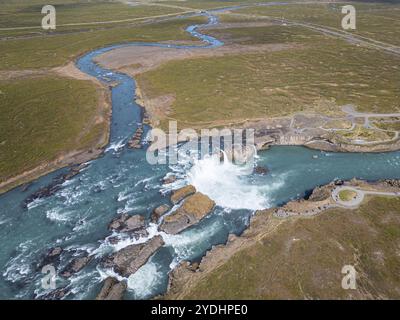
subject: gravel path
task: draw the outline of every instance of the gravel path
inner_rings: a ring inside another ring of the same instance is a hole
[[[332,197],[336,203],[343,207],[352,208],[358,207],[364,199],[365,195],[371,195],[394,196],[400,196],[400,192],[388,192],[370,191],[362,190],[354,187],[348,186],[343,186],[335,188],[332,192]],[[340,199],[339,194],[342,191],[352,191],[356,193],[355,197],[349,201],[344,201]]]

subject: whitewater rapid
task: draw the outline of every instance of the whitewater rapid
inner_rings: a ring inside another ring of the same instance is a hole
[[[267,188],[276,188],[281,185],[260,186],[255,185],[249,174],[249,170],[239,165],[234,164],[230,161],[221,161],[218,153],[195,161],[194,165],[189,170],[187,177],[187,182],[192,185],[195,186],[196,190],[210,197],[219,206],[230,209],[243,209],[256,210],[271,207],[266,194]]]

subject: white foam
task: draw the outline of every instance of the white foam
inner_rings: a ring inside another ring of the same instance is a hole
[[[46,211],[46,216],[49,220],[59,222],[65,222],[70,220],[72,212],[62,212],[61,213],[62,209],[61,207],[56,207]]]
[[[91,254],[93,254],[97,257],[100,257],[111,252],[115,252],[120,250],[130,245],[135,244],[140,244],[146,242],[158,234],[163,234],[158,231],[158,227],[155,223],[150,223],[147,229],[148,236],[144,237],[139,237],[138,239],[129,237],[129,236],[122,234],[113,232],[110,236],[106,238],[106,240],[101,242],[100,246],[97,249],[93,250]],[[118,238],[118,242],[114,244],[111,244],[108,239],[110,238],[114,238]]]
[[[196,161],[188,173],[188,182],[196,187],[197,190],[205,194],[215,201],[217,205],[227,208],[238,209],[244,209],[257,210],[269,207],[267,196],[263,195],[259,186],[253,185],[249,178],[247,168],[232,163],[228,161],[221,162],[219,155],[212,155]]]
[[[133,291],[136,299],[144,299],[152,295],[152,290],[159,285],[163,277],[163,273],[158,270],[157,265],[153,262],[150,261],[144,265],[140,268],[133,274],[129,276],[127,284],[129,290]]]
[[[0,221],[0,225],[4,224],[11,220],[10,218],[5,218],[1,220]]]
[[[208,240],[221,229],[221,223],[218,219],[210,225],[201,229],[195,229],[189,230],[180,234],[172,235],[173,234],[160,233],[162,236],[166,246],[172,246],[175,252],[175,256],[173,261],[170,266],[172,270],[179,262],[183,260],[187,260],[191,258],[198,253],[198,249],[202,244],[206,247],[209,245]]]
[[[27,209],[30,210],[43,204],[44,204],[45,200],[44,198],[37,198],[27,204]]]
[[[105,152],[112,151],[116,152],[123,148],[125,145],[125,139],[121,139],[121,140],[112,143],[106,148]]]
[[[17,248],[17,252],[19,252],[16,256],[9,260],[5,266],[5,270],[2,275],[7,280],[12,282],[16,282],[30,274],[32,272],[30,259],[34,252],[31,248],[35,242],[33,238],[32,240],[28,240],[19,244]]]
[[[63,197],[65,199],[63,204],[68,206],[80,203],[85,198],[84,196],[89,192],[83,188],[75,188],[71,186],[72,187],[61,189],[63,190],[59,191],[59,195]]]

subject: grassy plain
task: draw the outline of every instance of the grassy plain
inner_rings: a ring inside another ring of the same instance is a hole
[[[223,57],[201,58],[170,62],[157,69],[138,76],[139,87],[150,97],[172,94],[176,99],[172,106],[168,119],[176,119],[181,126],[197,127],[217,125],[222,122],[233,122],[245,119],[290,115],[296,112],[339,113],[341,105],[354,104],[359,111],[394,112],[400,110],[400,79],[398,75],[400,68],[400,58],[371,49],[352,45],[340,39],[335,39],[297,27],[279,26],[247,27],[239,28],[207,30],[209,34],[224,39],[226,43],[246,45],[271,44],[293,44],[293,49],[253,54],[227,55]]]
[[[388,130],[400,131],[400,121],[396,121],[398,122],[373,122],[373,125],[381,129]]]
[[[398,245],[400,241],[400,218],[398,208],[400,204],[400,199],[392,198],[374,197],[359,208],[350,212],[345,209],[332,209],[312,218],[299,218],[289,219],[280,224],[274,232],[265,232],[264,227],[260,226],[260,231],[252,235],[254,240],[250,246],[236,252],[224,263],[210,272],[204,273],[202,278],[187,289],[181,298],[188,299],[354,299],[398,299],[400,295],[400,260]],[[356,290],[344,290],[341,286],[343,276],[341,272],[344,265],[353,265],[357,271]],[[248,233],[252,233],[252,226]]]
[[[393,138],[394,138],[395,133],[393,132],[386,132],[368,129],[363,127],[364,126],[356,125],[356,127],[351,131],[338,131],[337,133],[341,135],[341,136],[350,140],[356,140],[371,141],[369,142],[376,141],[382,141],[389,140]]]
[[[381,2],[377,1],[377,3],[368,3],[354,2],[350,4],[356,8],[356,30],[350,32],[376,40],[399,46],[400,42],[399,34],[400,32],[400,3],[395,1]],[[278,18],[284,18],[290,20],[305,22],[321,25],[341,30],[341,21],[344,16],[340,11],[344,3],[331,3],[329,4],[293,4],[285,6],[273,6],[246,8],[235,11],[235,13],[242,13],[260,15],[265,15]]]
[[[0,182],[4,181],[17,173],[32,169],[45,161],[51,161],[62,152],[102,147],[100,138],[108,129],[108,124],[106,120],[108,110],[101,109],[98,95],[92,82],[58,77],[46,76],[35,78],[22,79],[15,81],[0,81]],[[103,121],[95,121],[101,117]]]
[[[183,10],[176,8],[166,7],[153,5],[153,6],[140,5],[134,6],[126,5],[121,2],[102,0],[93,1],[65,0],[51,1],[56,10],[56,16],[57,30],[60,26],[63,31],[76,29],[72,25],[61,27],[65,24],[76,24],[81,27],[85,24],[94,22],[121,21],[120,24],[129,22],[124,20],[182,12]],[[37,27],[34,29],[24,29],[17,31],[21,34],[25,34],[41,32],[46,33],[41,28],[41,20],[44,15],[41,13],[42,7],[49,3],[43,0],[36,0],[32,1],[19,1],[15,2],[5,1],[1,3],[2,9],[0,15],[0,36],[5,30],[1,29],[28,27]],[[96,24],[91,27],[96,29]]]
[[[185,27],[191,23],[204,21],[204,18],[192,18],[161,22],[156,24],[137,26],[126,26],[72,33],[43,36],[39,37],[15,39],[4,41],[0,41],[0,50],[2,53],[2,58],[0,61],[0,70],[33,69],[59,66],[92,49],[108,45],[128,42],[139,41],[147,42],[152,41],[175,40],[194,40],[184,31]]]

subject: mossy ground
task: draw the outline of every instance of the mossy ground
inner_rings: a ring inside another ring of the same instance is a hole
[[[15,174],[34,168],[44,161],[51,161],[61,152],[91,148],[95,148],[99,143],[100,136],[107,132],[107,110],[100,110],[100,102],[97,95],[96,88],[91,81],[83,81],[66,78],[46,77],[31,78],[15,81],[0,81],[0,183]],[[100,116],[104,120],[96,124],[95,118]]]
[[[284,116],[299,112],[313,112],[323,114],[340,113],[342,105],[351,104],[357,106],[357,110],[384,113],[400,110],[400,80],[398,73],[400,66],[400,58],[367,48],[354,46],[342,40],[334,39],[296,27],[286,27],[269,26],[206,31],[215,36],[220,36],[234,43],[236,38],[240,44],[292,44],[293,48],[278,51],[253,54],[227,55],[222,57],[202,58],[170,62],[157,69],[138,76],[138,84],[148,97],[172,94],[177,98],[171,108],[169,116],[161,126],[165,128],[168,120],[175,119],[181,127],[217,126],[222,123],[240,121],[244,119]]]
[[[341,190],[338,195],[340,199],[340,200],[345,201],[349,201],[353,199],[357,194],[355,191],[351,190]]]
[[[274,233],[260,234],[260,238],[249,247],[234,254],[228,261],[205,276],[198,282],[193,284],[183,297],[187,299],[332,299],[355,299],[388,298],[398,299],[400,295],[400,261],[398,245],[400,241],[400,214],[399,210],[400,200],[395,198],[374,197],[357,210],[333,209],[312,218],[290,219],[281,224]],[[344,290],[341,285],[343,276],[341,272],[344,265],[353,265],[357,271],[356,290]]]

